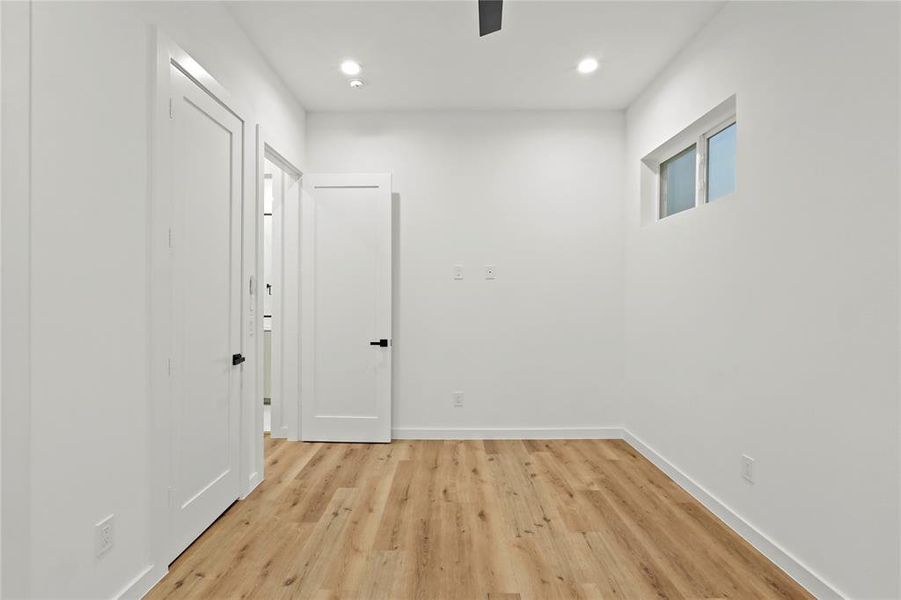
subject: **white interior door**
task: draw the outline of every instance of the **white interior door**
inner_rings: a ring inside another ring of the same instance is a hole
[[[241,332],[242,122],[175,67],[171,67],[172,101],[171,117],[173,209],[172,250],[174,338],[172,373],[173,394],[171,512],[173,552],[177,555],[237,499],[240,493],[238,471],[239,458],[241,365],[233,365],[233,353],[241,353]]]
[[[302,440],[309,441],[388,442],[391,438],[391,344],[392,236],[391,179],[389,174],[316,174],[305,177],[302,201],[301,302],[302,324],[301,351],[301,420]]]

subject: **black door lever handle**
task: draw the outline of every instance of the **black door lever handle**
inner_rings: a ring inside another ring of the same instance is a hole
[[[381,339],[377,341],[372,341],[368,344],[372,345],[370,346],[388,347],[388,340],[386,339]]]
[[[232,365],[235,366],[242,364],[247,359],[240,353],[236,354],[233,354],[232,359]]]

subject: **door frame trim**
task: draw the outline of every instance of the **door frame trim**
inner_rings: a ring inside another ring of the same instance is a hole
[[[0,322],[0,420],[2,427],[0,482],[0,570],[2,574],[0,597],[30,597],[31,579],[31,441],[32,420],[31,409],[31,166],[32,150],[31,127],[32,93],[31,79],[32,2],[0,2],[2,29],[0,36],[0,97],[0,120],[2,124],[0,139],[0,170],[2,177],[0,188],[0,233],[2,266],[0,270]]]
[[[147,301],[148,335],[147,418],[149,535],[150,541],[149,569],[162,576],[173,558],[170,503],[171,469],[171,422],[169,372],[169,342],[173,325],[169,305],[172,284],[169,250],[169,229],[171,221],[171,171],[166,160],[171,147],[169,127],[170,65],[177,68],[242,122],[242,187],[241,348],[234,350],[245,354],[247,362],[241,373],[238,477],[240,498],[246,497],[263,479],[262,453],[252,450],[256,421],[253,401],[259,367],[258,340],[262,339],[262,318],[257,319],[250,281],[257,281],[257,197],[254,153],[256,124],[248,107],[231,96],[199,63],[158,28],[152,37],[155,47],[151,53],[151,75],[149,178],[147,248],[148,297]]]
[[[257,169],[257,256],[258,262],[257,271],[261,278],[258,287],[262,286],[264,252],[263,248],[264,238],[263,226],[264,198],[265,160],[270,160],[286,173],[290,173],[298,178],[298,203],[302,197],[304,173],[299,162],[289,158],[278,149],[264,127],[258,123],[256,145]],[[294,377],[296,381],[297,398],[289,404],[282,395],[283,423],[288,441],[298,441],[300,437],[300,368],[298,364],[293,371],[286,366],[282,355],[280,379],[283,384],[287,377]],[[259,360],[258,370],[258,384],[254,403],[259,413],[257,431],[262,431],[263,366],[263,360]],[[292,341],[297,345],[298,359],[300,348],[300,276],[298,272],[297,281],[297,332]],[[296,235],[297,243],[295,250],[298,268],[300,265],[300,239],[301,231],[300,214],[301,208],[298,204],[297,211]],[[284,307],[285,278],[281,278],[281,287],[275,291],[281,298],[280,307]],[[263,315],[263,294],[259,293],[257,299],[256,314]],[[258,356],[263,357],[262,316],[260,322],[261,333],[258,342]],[[263,459],[262,436],[258,436],[258,448],[260,465]],[[282,266],[286,253],[286,246],[282,244]],[[273,320],[273,342],[275,337],[275,320]],[[275,315],[275,303],[273,303],[273,319]],[[287,337],[282,333],[283,342]],[[275,384],[273,370],[273,386]]]

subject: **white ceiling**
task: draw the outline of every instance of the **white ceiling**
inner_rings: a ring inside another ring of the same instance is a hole
[[[307,110],[458,109],[533,108],[548,109],[585,108],[621,109],[627,106],[664,66],[719,9],[723,2],[631,2],[507,0],[504,4],[503,30],[479,39],[476,0],[415,0],[388,2],[368,0],[360,1],[228,2],[229,9]],[[338,67],[345,58],[357,59],[363,66],[364,88],[352,90]],[[578,61],[589,54],[601,60],[601,69],[585,77],[574,70]]]

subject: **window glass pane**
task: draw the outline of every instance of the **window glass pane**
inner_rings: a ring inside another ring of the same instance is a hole
[[[708,183],[707,202],[711,201],[734,192],[736,176],[736,124],[733,124],[708,139]]]
[[[693,144],[691,147],[661,164],[661,217],[669,216],[695,206],[696,188],[696,148]]]

